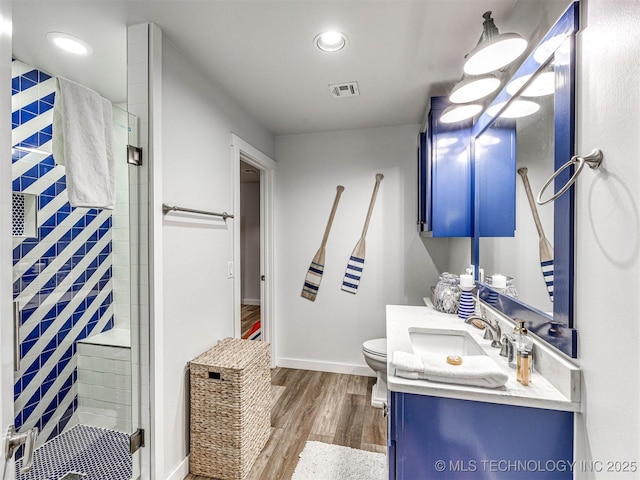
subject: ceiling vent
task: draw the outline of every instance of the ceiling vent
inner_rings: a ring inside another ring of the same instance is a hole
[[[359,95],[358,83],[354,81],[355,82],[349,82],[337,84],[333,84],[329,85],[329,88],[333,96],[333,97],[337,98],[357,96]]]

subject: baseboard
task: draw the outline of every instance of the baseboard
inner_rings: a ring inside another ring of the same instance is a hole
[[[246,305],[251,305],[260,306],[261,304],[261,300],[259,299],[242,299],[241,302],[241,304]]]
[[[182,461],[167,478],[166,480],[184,480],[189,473],[189,456],[187,455]]]
[[[303,359],[285,358],[280,357],[276,361],[277,367],[292,368],[306,370],[318,371],[356,375],[375,377],[375,372],[367,366],[348,364],[316,361]]]

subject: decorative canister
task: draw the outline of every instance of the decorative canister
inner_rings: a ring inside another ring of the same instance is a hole
[[[459,281],[456,275],[445,272],[439,276],[440,278],[435,289],[435,301],[434,306],[437,310],[445,313],[456,314],[458,310],[459,299],[461,292],[459,285]]]
[[[472,291],[475,285],[471,274],[460,275],[460,281],[459,285],[461,292],[460,298],[459,300],[458,317],[464,320],[475,313],[475,306],[472,294]]]

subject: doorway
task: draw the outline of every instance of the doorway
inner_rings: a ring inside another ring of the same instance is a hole
[[[240,241],[241,261],[240,265],[241,303],[241,339],[262,340],[261,303],[261,285],[260,212],[261,171],[243,160],[244,156],[241,152],[240,171]]]
[[[234,212],[240,212],[240,221],[234,222],[234,337],[239,338],[251,338],[271,343],[272,366],[274,366],[275,341],[273,315],[274,256],[273,245],[273,217],[275,162],[270,158],[237,136],[232,134],[231,144],[232,150],[232,165],[234,192]],[[244,310],[245,316],[244,329],[242,319]]]

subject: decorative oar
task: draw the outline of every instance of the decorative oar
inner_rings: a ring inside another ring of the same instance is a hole
[[[357,291],[362,273],[365,257],[365,238],[380,183],[383,178],[383,174],[376,174],[376,180],[361,236],[354,249],[349,259],[342,285],[342,290],[353,294],[357,293]]]
[[[539,238],[539,252],[541,269],[550,299],[553,303],[554,279],[554,255],[552,246],[546,237],[543,230],[527,176],[528,169],[525,166],[517,170],[522,178],[530,207],[532,212],[537,231]]]
[[[332,209],[330,215],[321,244],[312,260],[306,276],[301,296],[310,300],[315,301],[321,281],[323,275],[325,258],[325,248],[334,217],[336,212],[340,197],[344,190],[344,186],[338,186]]]

